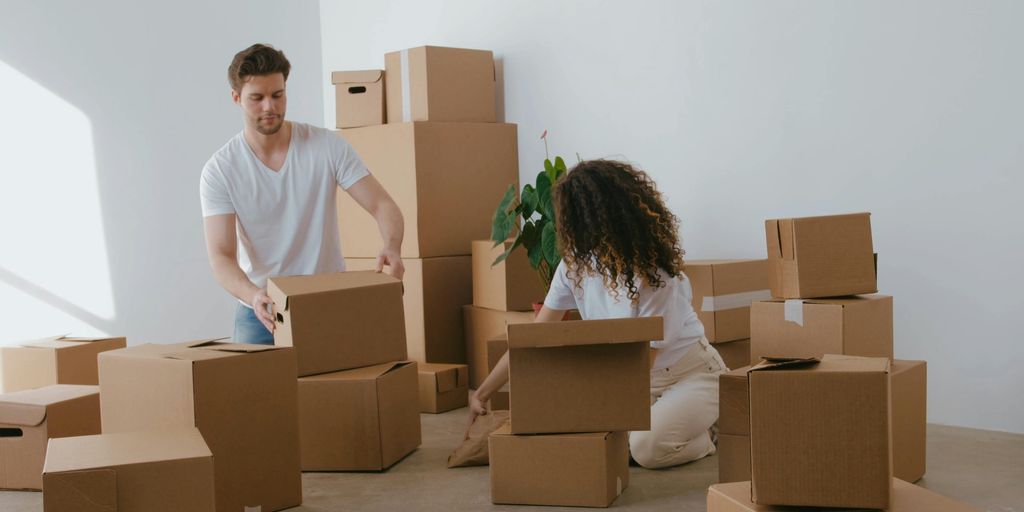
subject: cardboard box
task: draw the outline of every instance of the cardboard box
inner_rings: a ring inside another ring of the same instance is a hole
[[[420,413],[437,413],[449,411],[467,406],[469,389],[468,384],[469,378],[468,365],[459,364],[420,363],[418,371]]]
[[[0,489],[42,490],[42,475],[48,439],[53,438],[98,434],[100,430],[99,392],[98,386],[74,385],[51,385],[45,387],[0,395]]]
[[[925,361],[895,360],[892,366],[891,386],[892,399],[893,474],[897,478],[911,482],[919,480],[926,473],[927,405],[927,365]]]
[[[488,375],[490,368],[488,361],[488,341],[505,334],[507,325],[517,323],[530,323],[534,321],[535,314],[531,312],[511,312],[494,310],[468,305],[463,305],[463,317],[466,349],[470,375],[470,387],[476,389]]]
[[[719,483],[749,481],[751,476],[750,460],[750,436],[723,434],[719,433],[717,444]]]
[[[419,259],[415,258],[403,259],[405,271],[402,281],[404,292],[402,296],[405,320],[407,358],[421,362],[451,363],[458,364],[466,362],[461,306],[470,300],[472,292],[471,275],[471,260],[468,255]],[[376,258],[345,258],[348,270],[368,270],[376,268]],[[385,272],[390,272],[390,267],[385,267]]]
[[[492,51],[424,46],[385,54],[386,93],[388,108],[387,116],[388,124],[413,121],[448,121],[494,123],[496,118],[495,71]]]
[[[546,292],[537,273],[530,265],[526,250],[518,248],[510,253],[508,257],[499,264],[491,265],[512,243],[507,241],[495,247],[492,240],[477,240],[472,242],[472,266],[473,306],[505,311],[532,311],[534,302],[543,302]]]
[[[983,510],[941,495],[927,489],[913,485],[898,479],[894,479],[890,512],[980,512]],[[709,488],[707,500],[707,512],[793,512],[792,508],[755,504],[750,501],[751,485],[749,481],[713,485]]]
[[[891,369],[893,477],[908,481],[916,481],[924,475],[926,467],[926,366],[925,361],[894,360]],[[750,480],[749,410],[747,372],[750,367],[744,367],[719,375],[719,468],[720,482],[726,482]]]
[[[335,86],[336,108],[336,128],[348,128],[383,124],[385,120],[384,85],[384,70],[364,70],[362,71],[336,71],[332,73],[332,82]]]
[[[510,419],[511,433],[518,434],[648,430],[650,426],[650,386],[649,341],[663,338],[663,322],[661,317],[635,318],[514,324],[508,326],[509,365],[511,409],[515,412]]]
[[[274,339],[277,346],[295,348],[298,363],[297,368],[299,377],[407,359],[405,316],[403,311],[402,282],[385,273],[365,271],[330,273],[307,276],[273,277],[268,280],[268,293],[274,304],[275,326]]]
[[[517,128],[515,124],[418,122],[364,127],[343,130],[342,134],[354,148],[375,177],[396,202],[404,216],[405,228],[401,257],[408,258],[469,255],[472,241],[490,237],[494,212],[510,184],[518,184],[518,161]],[[346,257],[376,258],[382,244],[376,221],[346,193],[339,193],[337,199],[341,246]]]
[[[821,361],[809,360],[766,361],[751,368],[748,373],[750,420],[752,502],[760,504],[824,507],[883,508],[889,507],[892,482],[892,460],[890,420],[890,363],[889,359],[834,355],[825,355]]]
[[[492,502],[497,504],[551,505],[597,507],[609,507],[629,484],[629,452],[627,432],[608,432],[543,435],[512,435],[509,426],[505,425],[489,436],[489,452]]]
[[[751,361],[758,361],[763,357],[776,357],[795,358],[820,357],[824,354],[840,354],[870,357],[893,357],[893,300],[891,296],[875,295],[809,300],[772,300],[753,303],[751,311]]]
[[[43,505],[46,512],[116,511],[121,512],[215,512],[216,508],[213,456],[197,428],[184,429],[140,431],[66,438],[51,440],[42,477],[44,484]]]
[[[102,425],[104,433],[195,427],[200,430],[216,460],[214,469],[217,510],[242,510],[246,507],[261,507],[263,511],[273,511],[299,505],[302,499],[299,455],[296,357],[294,349],[270,346],[203,341],[168,345],[141,345],[103,353],[99,357]]]
[[[869,213],[767,220],[765,221],[767,245],[769,280],[772,296],[779,298],[816,298],[873,293],[877,292],[876,272]]]
[[[488,403],[490,410],[510,410],[510,395],[508,391],[504,390],[500,390],[492,394]]]
[[[507,334],[503,334],[487,340],[486,345],[488,374],[493,370],[508,349],[508,345]],[[489,400],[491,410],[509,410],[510,404],[509,386],[507,381],[500,389],[492,394]]]
[[[0,394],[58,384],[98,385],[96,354],[101,352],[126,347],[125,337],[92,338],[56,336],[24,342],[14,346],[0,347]]]
[[[750,365],[752,363],[751,354],[751,348],[750,339],[713,344],[713,346],[719,353],[728,368],[732,369]]]
[[[750,339],[750,306],[753,301],[771,299],[768,281],[767,259],[757,260],[687,260],[685,266],[685,274],[690,281],[693,293],[692,306],[703,324],[706,338],[713,343]]]
[[[417,363],[406,361],[385,364],[302,378],[299,379],[299,421],[301,433],[301,458],[303,471],[364,470],[382,470],[389,467],[417,448],[421,442],[418,390]]]

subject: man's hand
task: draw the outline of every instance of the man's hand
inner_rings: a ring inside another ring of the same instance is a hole
[[[266,288],[262,288],[255,293],[251,301],[251,305],[257,317],[261,322],[270,332],[274,332],[275,328],[274,320],[269,308],[273,303],[269,297]]]
[[[391,275],[396,278],[402,280],[404,273],[404,265],[398,251],[390,248],[383,248],[377,256],[376,267],[376,272],[382,272],[384,266],[389,266],[391,269]]]

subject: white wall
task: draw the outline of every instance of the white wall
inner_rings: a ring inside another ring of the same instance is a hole
[[[127,335],[130,343],[174,341],[231,334],[234,301],[215,283],[206,261],[197,185],[202,166],[211,154],[241,129],[241,115],[230,100],[226,69],[234,53],[258,41],[283,48],[294,66],[289,84],[289,117],[319,124],[323,107],[318,3],[314,1],[229,0],[216,2],[48,1],[5,1],[0,12],[0,173],[2,177],[0,275],[0,308],[5,314],[1,344],[58,333]]]
[[[1018,406],[1024,385],[1020,323],[1024,234],[1020,204],[1024,158],[1024,67],[1022,63],[1024,4],[1010,1],[717,2],[484,0],[344,2],[320,1],[324,83],[332,70],[381,68],[384,52],[426,44],[492,49],[499,64],[504,119],[519,124],[522,178],[532,180],[545,156],[539,135],[547,128],[553,154],[627,158],[651,172],[681,219],[688,258],[764,256],[764,218],[871,210],[881,291],[895,295],[896,356],[929,360],[929,419],[933,422],[1024,433],[1024,410]],[[324,89],[324,124],[334,126],[333,91]]]

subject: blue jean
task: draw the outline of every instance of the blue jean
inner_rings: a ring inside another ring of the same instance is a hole
[[[256,316],[255,312],[249,307],[239,304],[236,306],[233,341],[237,343],[243,343],[267,345],[274,345],[274,340],[273,333],[268,330]]]

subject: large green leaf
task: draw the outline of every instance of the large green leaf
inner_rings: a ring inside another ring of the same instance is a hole
[[[549,218],[553,218],[553,213],[551,189],[551,182],[548,176],[545,172],[540,172],[537,177],[537,210],[541,215]]]
[[[541,243],[543,255],[548,264],[552,270],[556,268],[561,258],[558,250],[557,241],[557,236],[554,223],[550,222],[545,224],[542,230]]]
[[[545,173],[548,179],[550,184],[555,183],[558,175],[558,171],[555,166],[551,161],[546,159],[545,162]]]
[[[527,249],[531,265],[536,270],[543,257],[543,251],[541,245],[541,239],[543,227],[548,222],[544,219],[540,219],[525,223],[520,237],[523,246]]]
[[[515,216],[510,213],[510,206],[515,199],[516,188],[513,183],[507,190],[495,212],[492,221],[492,232],[491,237],[495,246],[505,241],[510,235],[515,222]]]
[[[520,213],[523,219],[529,219],[537,209],[538,197],[536,188],[530,184],[526,184],[524,187],[522,192]]]

